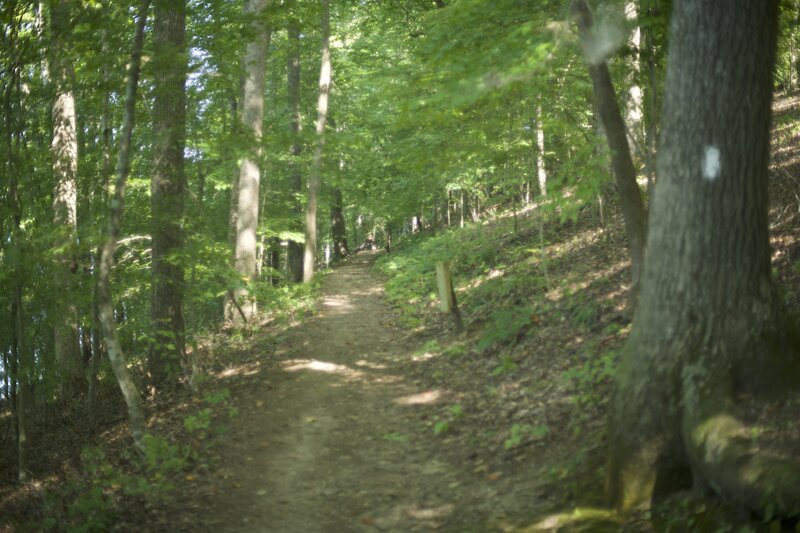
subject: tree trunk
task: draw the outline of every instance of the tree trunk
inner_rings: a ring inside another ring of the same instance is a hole
[[[300,156],[302,152],[302,119],[300,109],[300,95],[301,75],[300,60],[301,50],[299,24],[296,18],[292,17],[289,22],[287,30],[290,50],[287,67],[288,95],[290,118],[290,133],[292,140],[290,151],[290,190],[292,211],[300,216],[303,211],[301,202],[303,181],[301,171]],[[295,240],[289,239],[287,251],[287,269],[289,279],[297,284],[303,280],[303,266],[304,244]],[[302,231],[302,223],[298,219],[297,223],[292,223],[292,230]],[[296,8],[297,3],[293,2],[292,7]]]
[[[787,385],[797,387],[799,342],[785,315],[771,276],[767,195],[772,79],[776,41],[778,2],[679,0],[674,5],[656,188],[652,212],[649,251],[632,332],[620,367],[611,407],[608,491],[614,504],[621,509],[650,504],[653,499],[688,484],[692,475],[696,487],[711,488],[735,506],[769,516],[800,516],[800,465],[795,457],[781,459],[765,450],[759,452],[733,411],[737,394],[775,392]]]
[[[257,237],[260,173],[259,162],[261,155],[260,145],[261,141],[264,103],[264,88],[266,56],[270,37],[270,32],[263,20],[263,13],[268,4],[268,0],[248,0],[245,10],[254,31],[253,38],[247,45],[244,58],[246,76],[243,94],[242,109],[242,122],[251,143],[248,155],[243,158],[240,165],[238,195],[238,208],[235,255],[235,268],[246,285],[256,281]],[[234,322],[235,327],[243,327],[254,319],[257,310],[255,298],[247,286],[241,286],[234,291],[235,302],[226,302],[226,317]]]
[[[640,52],[642,41],[642,34],[638,19],[638,2],[626,0],[625,7],[625,18],[630,23],[634,23],[628,42],[630,52],[627,57],[625,83],[626,88],[625,123],[629,147],[633,156],[641,159],[643,154],[640,148],[644,137],[642,129],[643,121],[643,91],[639,84],[640,70]]]
[[[61,377],[60,387],[62,395],[71,396],[83,385],[82,368],[78,337],[78,311],[74,302],[77,283],[76,276],[75,238],[77,229],[77,182],[78,148],[74,91],[72,87],[72,65],[69,59],[70,3],[66,0],[53,0],[50,7],[51,15],[51,52],[49,68],[55,88],[55,98],[52,109],[53,127],[52,151],[54,175],[56,179],[53,201],[54,222],[59,233],[55,245],[59,252],[56,259],[55,276],[62,295],[55,301],[54,350],[58,372]]]
[[[644,113],[643,117],[647,147],[647,191],[648,201],[652,201],[656,175],[656,150],[658,115],[658,93],[656,63],[656,49],[654,32],[652,28],[646,28],[644,36],[645,46],[647,54],[648,81],[647,88],[648,97],[647,104],[643,109]],[[657,16],[657,10],[653,6],[655,0],[647,0],[647,16],[652,19]]]
[[[231,265],[235,264],[236,235],[238,218],[238,202],[239,180],[239,166],[236,162],[231,169],[231,184],[229,202],[228,233],[228,242],[230,246],[231,254]],[[235,96],[229,96],[229,108],[231,116],[231,122],[232,136],[238,134],[238,124],[240,121],[238,111],[237,100]],[[243,84],[240,79],[240,94],[243,90]]]
[[[154,73],[153,131],[154,135],[154,160],[151,184],[152,283],[151,302],[151,326],[153,330],[148,359],[150,381],[157,386],[176,383],[182,359],[185,353],[185,329],[183,309],[184,270],[180,254],[183,247],[183,220],[185,188],[184,161],[186,101],[185,92],[187,62],[185,38],[186,5],[184,0],[156,0],[153,25],[154,43],[153,67]]]
[[[116,327],[110,277],[114,261],[114,253],[121,228],[125,189],[128,175],[132,133],[135,116],[135,107],[146,16],[149,8],[150,0],[143,0],[139,8],[136,31],[126,87],[124,114],[116,172],[116,182],[114,195],[110,203],[110,208],[107,239],[103,245],[98,269],[97,294],[98,309],[106,347],[113,371],[125,400],[134,441],[136,448],[143,453],[145,449],[146,424],[139,391],[128,369],[118,336]]]
[[[612,154],[612,165],[620,198],[631,257],[631,279],[630,302],[634,308],[643,267],[647,232],[647,220],[641,193],[636,180],[636,174],[627,140],[625,125],[620,112],[607,64],[604,58],[591,58],[588,51],[595,47],[594,41],[592,16],[586,0],[575,0],[572,5],[573,11],[577,16],[579,31],[586,54],[587,65],[592,82],[596,105]]]
[[[317,237],[317,214],[318,200],[321,184],[321,177],[325,138],[325,131],[328,109],[328,100],[331,78],[329,0],[321,0],[322,10],[321,28],[323,40],[321,54],[321,63],[319,83],[318,112],[316,127],[316,145],[309,180],[308,201],[306,211],[306,219],[305,246],[303,268],[303,282],[308,283],[313,280],[316,259]]]
[[[541,103],[538,103],[536,111],[536,164],[538,185],[540,193],[543,197],[547,195],[547,175],[545,165],[544,156],[545,152],[544,135],[542,120],[542,112]]]
[[[341,189],[337,187],[333,190],[331,209],[331,231],[334,245],[333,250],[333,257],[334,261],[338,261],[350,255],[347,239],[345,219],[343,213],[343,198]]]
[[[20,278],[21,274],[17,274],[17,278],[14,283],[14,297],[12,313],[14,317],[14,344],[16,352],[17,368],[16,376],[17,382],[16,414],[17,422],[17,440],[18,480],[25,483],[28,479],[27,466],[27,455],[28,445],[27,441],[28,427],[27,415],[30,408],[30,391],[28,378],[32,370],[32,357],[25,341],[26,337],[23,309],[23,286]]]

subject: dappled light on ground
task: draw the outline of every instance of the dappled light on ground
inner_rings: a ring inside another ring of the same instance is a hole
[[[251,376],[261,372],[261,366],[258,362],[225,368],[217,373],[218,378],[230,378],[236,376]]]
[[[353,378],[361,377],[363,374],[346,366],[333,363],[314,360],[299,360],[295,359],[284,362],[282,366],[288,372],[295,372],[301,370],[310,370],[328,373],[334,373]]]
[[[394,402],[401,405],[409,405],[432,404],[437,402],[442,398],[443,394],[441,390],[432,390],[405,396],[395,399]]]

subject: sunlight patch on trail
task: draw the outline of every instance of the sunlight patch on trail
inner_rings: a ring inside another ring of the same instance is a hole
[[[352,369],[344,365],[321,361],[314,359],[292,359],[283,363],[284,369],[289,372],[294,372],[304,370],[310,370],[341,375],[350,378],[358,378],[363,377],[363,372]]]
[[[443,395],[441,390],[436,389],[432,390],[397,398],[392,402],[402,405],[409,405],[432,404],[437,402]]]
[[[354,363],[358,366],[367,368],[375,370],[383,370],[387,369],[387,365],[376,363],[371,362],[364,359],[362,359]]]
[[[236,376],[248,376],[256,374],[260,371],[260,364],[257,362],[227,368],[217,373],[217,377],[222,378],[228,378]]]
[[[330,296],[325,298],[324,303],[325,306],[344,310],[350,310],[354,308],[349,297],[342,295],[344,296]]]

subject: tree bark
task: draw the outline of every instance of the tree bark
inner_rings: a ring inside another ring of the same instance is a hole
[[[652,201],[655,182],[656,166],[655,162],[656,156],[656,149],[658,117],[658,86],[657,81],[655,36],[652,28],[646,28],[644,35],[644,40],[647,58],[648,83],[646,88],[647,104],[643,109],[643,118],[647,148],[647,155],[646,160],[648,169],[647,188],[648,201]],[[652,19],[657,16],[658,11],[653,5],[656,0],[647,0],[647,16]]]
[[[331,79],[330,38],[329,0],[321,0],[322,10],[321,28],[323,40],[321,54],[321,63],[319,83],[318,110],[316,125],[316,145],[309,180],[308,201],[306,211],[305,247],[303,269],[303,280],[306,284],[313,280],[316,260],[317,236],[317,214],[318,200],[321,184],[321,177],[325,140],[325,131],[328,109],[328,101]]]
[[[334,261],[339,261],[346,257],[350,254],[347,240],[346,224],[343,212],[343,198],[341,189],[337,186],[333,191],[331,207],[331,230],[333,242],[333,257]]]
[[[536,110],[536,164],[539,192],[543,197],[547,195],[547,174],[544,161],[545,147],[544,131],[542,121],[542,112],[541,103],[538,103]]]
[[[287,64],[288,101],[290,116],[290,133],[292,140],[290,151],[290,190],[292,211],[300,217],[303,211],[301,199],[302,195],[302,179],[300,157],[302,150],[302,119],[300,109],[300,95],[301,77],[300,58],[301,50],[299,25],[296,17],[290,17],[287,30],[290,52]],[[291,281],[297,283],[303,281],[303,267],[304,243],[289,238],[287,252],[287,266],[288,276]],[[302,231],[302,223],[298,220],[297,224],[292,223],[292,230]],[[296,3],[292,2],[292,7],[296,7]]]
[[[53,126],[53,137],[51,147],[54,174],[56,182],[53,198],[54,223],[59,234],[55,245],[59,252],[56,259],[55,277],[62,292],[56,303],[54,311],[54,349],[56,362],[61,380],[59,385],[62,395],[70,396],[76,393],[83,383],[82,368],[78,337],[78,311],[74,302],[77,283],[75,272],[76,259],[75,240],[77,228],[77,184],[78,150],[75,98],[71,82],[74,75],[69,57],[70,3],[66,0],[52,0],[50,7],[51,33],[51,52],[49,60],[49,68],[55,89],[55,97],[52,110]]]
[[[765,515],[789,517],[800,515],[800,464],[796,457],[780,458],[766,450],[757,450],[746,428],[735,418],[734,405],[739,393],[761,394],[797,384],[800,342],[783,309],[771,276],[767,192],[773,67],[775,58],[778,2],[679,0],[674,3],[658,171],[651,221],[650,244],[633,329],[619,369],[611,407],[608,491],[613,503],[622,510],[649,505],[653,499],[689,484],[712,489],[733,505]]]
[[[135,116],[135,107],[146,18],[150,0],[143,0],[139,8],[135,37],[126,86],[124,114],[116,172],[116,182],[114,194],[110,203],[110,208],[107,239],[103,245],[98,269],[97,296],[99,314],[106,346],[111,365],[125,400],[135,446],[142,453],[145,449],[146,424],[139,391],[128,369],[116,329],[110,279],[114,261],[114,253],[121,228],[125,191],[129,169],[132,133]]]
[[[184,277],[183,261],[180,256],[183,246],[183,224],[185,185],[184,162],[186,101],[185,90],[187,62],[185,37],[186,5],[184,0],[157,0],[154,4],[154,52],[153,56],[154,84],[153,118],[154,146],[154,160],[151,184],[152,283],[151,302],[151,325],[153,329],[148,358],[148,367],[151,383],[158,387],[176,383],[182,359],[185,353],[185,324],[183,311]]]
[[[245,285],[234,289],[233,295],[237,302],[229,302],[226,306],[226,317],[233,322],[236,327],[243,327],[253,320],[257,311],[256,299],[246,284],[257,282],[257,234],[259,202],[261,143],[264,101],[265,66],[270,37],[270,32],[264,20],[264,12],[268,4],[268,0],[248,0],[245,9],[246,16],[250,19],[254,37],[247,45],[244,58],[244,66],[246,74],[242,102],[242,123],[251,144],[247,156],[243,158],[240,165],[238,191],[238,208],[235,257],[235,267]]]
[[[628,22],[636,22],[628,38],[628,45],[630,49],[626,62],[627,66],[625,80],[626,91],[625,108],[625,122],[629,147],[633,156],[641,159],[643,154],[640,149],[643,144],[643,91],[639,83],[640,71],[640,53],[642,41],[642,35],[641,28],[638,22],[638,3],[631,0],[626,0],[625,7],[625,17]]]
[[[587,64],[592,83],[596,105],[612,154],[612,166],[620,199],[631,258],[631,279],[630,302],[634,308],[644,262],[645,248],[647,236],[647,218],[640,190],[636,181],[636,174],[627,140],[625,125],[620,112],[610,74],[605,58],[591,63],[587,53]],[[593,25],[592,16],[586,0],[575,0],[572,5],[577,18],[580,36],[586,50],[593,48]]]

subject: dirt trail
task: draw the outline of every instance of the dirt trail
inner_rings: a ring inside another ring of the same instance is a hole
[[[437,392],[418,388],[403,373],[403,366],[409,363],[411,349],[402,332],[391,325],[391,310],[381,297],[382,285],[368,270],[369,256],[359,256],[327,277],[319,313],[280,339],[276,353],[277,364],[243,404],[232,433],[222,452],[226,465],[220,491],[199,512],[195,526],[214,531],[336,532],[383,531],[485,531],[485,520],[474,516],[468,502],[460,497],[457,459],[448,456],[420,410],[437,399]]]

